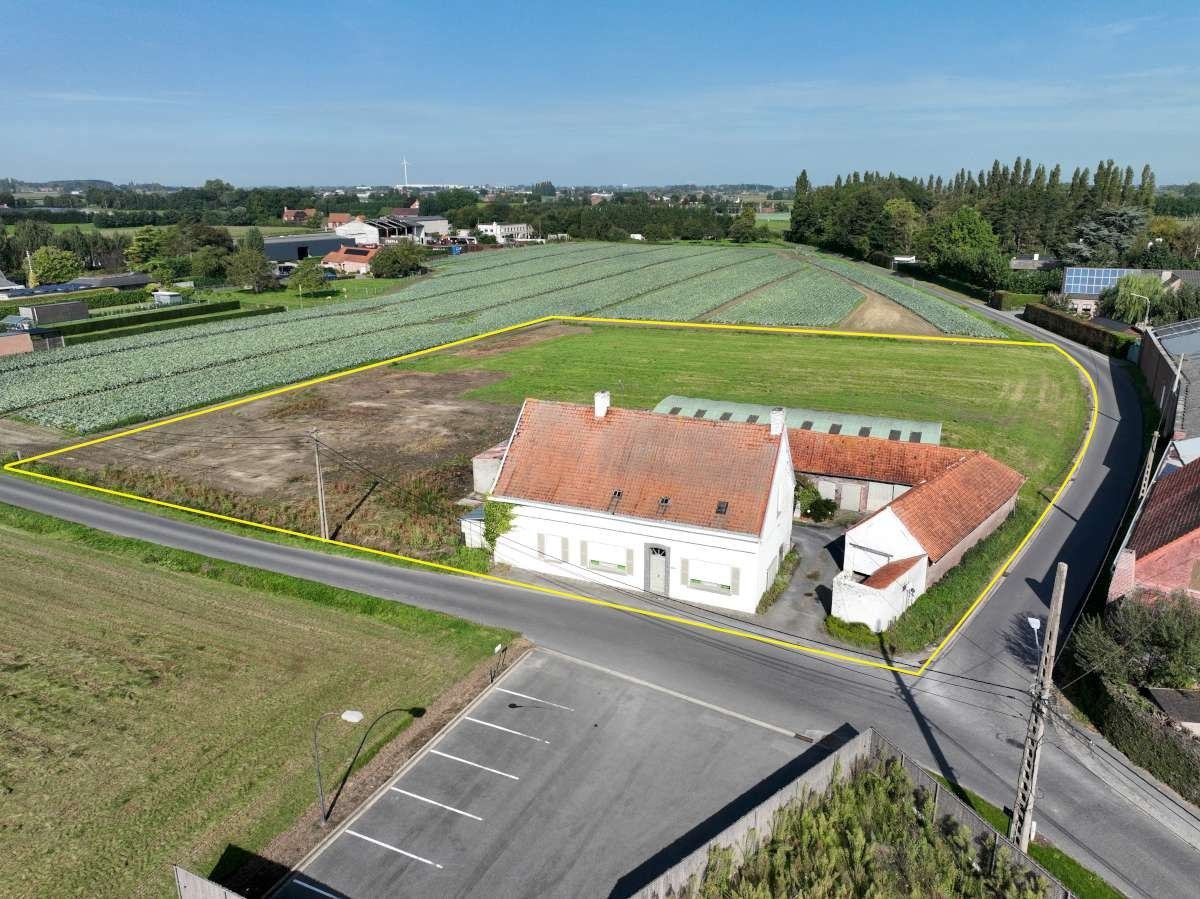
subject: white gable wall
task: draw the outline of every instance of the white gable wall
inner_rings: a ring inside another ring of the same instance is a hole
[[[851,572],[844,571],[835,576],[832,587],[832,615],[846,622],[863,623],[876,632],[884,630],[925,591],[928,559],[922,558],[890,585],[882,588],[876,588],[857,582]]]
[[[843,570],[868,576],[892,560],[922,555],[925,551],[890,508],[885,508],[847,531],[845,535],[845,553]]]

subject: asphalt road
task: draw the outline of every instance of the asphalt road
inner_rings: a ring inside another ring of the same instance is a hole
[[[365,897],[565,897],[627,895],[670,866],[682,820],[697,825],[685,842],[689,849],[714,835],[826,752],[791,736],[657,690],[645,684],[539,649],[504,676],[336,832],[270,899],[313,899],[318,896]]]
[[[1025,615],[1045,615],[1053,566],[1061,558],[1071,566],[1065,609],[1072,617],[1104,554],[1141,466],[1141,415],[1136,393],[1127,376],[1105,356],[1062,342],[1092,372],[1101,395],[1098,430],[1076,481],[1002,584],[925,677],[915,680],[671,623],[577,603],[521,589],[296,548],[243,537],[49,489],[18,478],[0,478],[0,500],[105,530],[378,595],[521,631],[540,644],[802,733],[823,734],[847,722],[859,727],[874,726],[920,761],[1003,805],[1011,802],[1029,705],[1025,691],[1032,676],[1032,642],[1021,626]],[[1043,757],[1037,815],[1039,831],[1132,896],[1193,898],[1196,871],[1200,869],[1200,824],[1194,808],[1176,804],[1119,757],[1109,757],[1101,743],[1090,749],[1070,729],[1051,730]],[[997,312],[996,316],[1042,339],[1058,339]]]

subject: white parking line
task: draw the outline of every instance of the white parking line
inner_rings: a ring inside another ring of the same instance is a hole
[[[436,755],[478,768],[513,780],[520,780],[518,776],[510,774],[446,753],[436,749],[431,749],[430,754]]]
[[[323,896],[329,897],[329,899],[339,899],[338,895],[326,891],[317,887],[299,880],[292,879],[292,883]]]
[[[538,742],[549,744],[549,741],[492,723],[481,720],[468,715],[463,717],[465,720],[491,728],[508,733]]]
[[[496,691],[505,693],[541,703],[572,712],[576,711],[572,708],[533,696],[501,687],[494,687]]]
[[[420,795],[408,791],[395,786],[391,786],[390,790],[418,800],[478,821],[483,821],[481,817],[452,807]]]
[[[350,829],[346,829],[345,833],[407,857],[421,862],[439,869],[443,869],[443,865],[437,863],[360,833]]]

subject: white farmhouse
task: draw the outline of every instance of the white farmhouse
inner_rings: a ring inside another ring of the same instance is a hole
[[[513,504],[512,526],[493,546],[495,562],[558,577],[569,577],[752,613],[790,547],[795,480],[782,409],[771,413],[769,425],[675,418],[644,411],[611,408],[608,392],[599,392],[591,406],[528,399],[523,406],[492,491],[493,500]]]

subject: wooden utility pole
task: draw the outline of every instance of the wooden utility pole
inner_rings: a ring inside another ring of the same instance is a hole
[[[320,538],[329,540],[329,530],[326,509],[324,483],[319,449],[320,445],[317,436],[317,432],[314,428],[310,433],[313,444],[316,478]]]
[[[1009,839],[1017,843],[1022,852],[1027,852],[1034,825],[1033,814],[1041,750],[1052,687],[1052,676],[1068,566],[1062,562],[1058,562],[1051,602],[1036,680],[1032,688],[1033,701],[1023,753],[1009,834]]]

